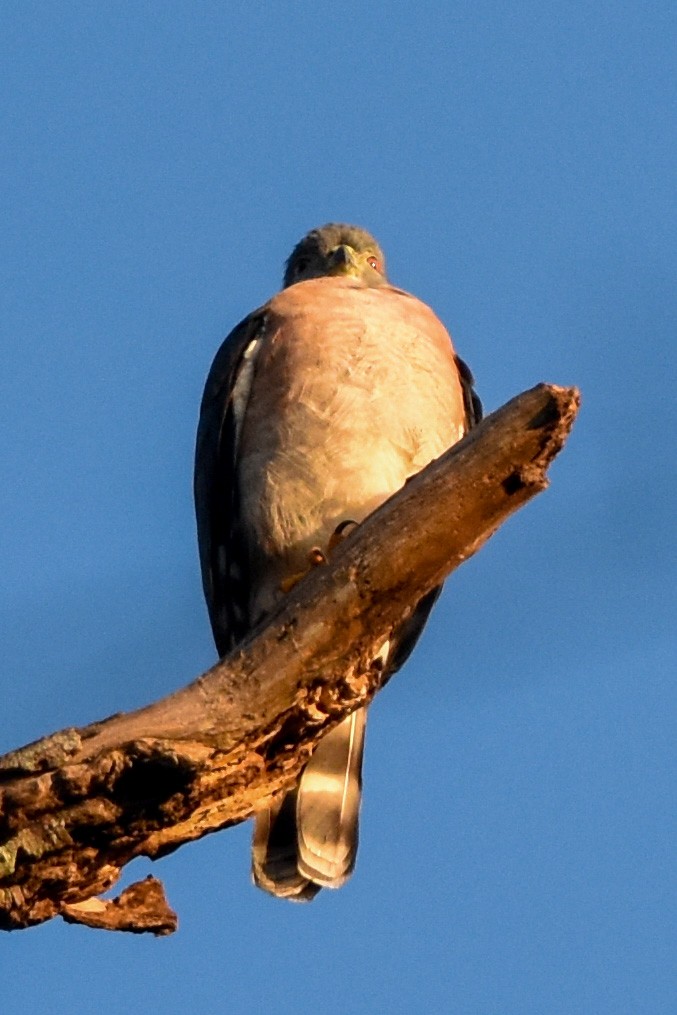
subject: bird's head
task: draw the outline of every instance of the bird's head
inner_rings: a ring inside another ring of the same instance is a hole
[[[297,244],[286,263],[283,283],[285,288],[297,282],[328,276],[341,276],[355,278],[372,287],[387,284],[384,256],[376,240],[366,231],[356,226],[331,223],[311,231]]]

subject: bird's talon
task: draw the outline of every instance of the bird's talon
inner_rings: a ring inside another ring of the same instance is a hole
[[[329,539],[328,548],[328,554],[331,554],[341,542],[357,528],[358,523],[350,519],[346,519],[338,525]]]

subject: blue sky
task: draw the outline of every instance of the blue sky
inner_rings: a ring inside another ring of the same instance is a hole
[[[214,653],[200,587],[191,497],[193,440],[201,389],[213,354],[234,323],[278,289],[283,259],[305,230],[329,220],[355,221],[373,231],[386,249],[392,279],[430,303],[448,325],[489,410],[540,380],[581,385],[584,404],[574,435],[552,470],[552,488],[507,524],[483,551],[452,578],[412,661],[377,700],[370,721],[359,864],[350,885],[301,908],[271,900],[249,885],[247,826],[209,837],[154,865],[138,861],[128,876],[159,875],[181,917],[177,935],[161,940],[108,935],[54,922],[0,941],[4,1015],[89,1015],[141,1010],[166,1013],[459,1013],[463,1015],[671,1013],[677,1010],[674,786],[677,775],[674,615],[675,235],[675,6],[667,3],[419,3],[415,9],[387,3],[26,3],[5,8],[0,41],[2,140],[0,455],[0,627],[3,649],[0,751],[59,728],[139,706],[181,685],[213,663]]]

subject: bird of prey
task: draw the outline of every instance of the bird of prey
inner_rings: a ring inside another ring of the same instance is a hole
[[[307,569],[314,548],[327,548],[345,521],[360,522],[414,475],[461,438],[481,416],[469,368],[455,354],[447,330],[427,305],[388,282],[383,253],[374,238],[360,227],[330,224],[311,231],[296,245],[286,263],[282,290],[234,328],[217,353],[208,376],[202,402],[196,447],[195,492],[199,546],[203,584],[217,650],[223,657],[274,609],[296,578]],[[323,737],[293,788],[256,814],[252,863],[254,882],[272,894],[300,901],[310,899],[323,887],[340,887],[351,874],[356,858],[366,708],[359,709]],[[436,588],[415,605],[409,618],[393,631],[381,651],[386,676],[398,669],[410,654],[439,592]]]

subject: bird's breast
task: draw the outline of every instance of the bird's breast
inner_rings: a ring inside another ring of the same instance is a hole
[[[267,329],[257,352],[238,449],[238,478],[254,568],[260,567],[259,584],[267,582],[266,575],[303,568],[309,549],[325,546],[336,527],[345,519],[362,520],[408,479],[464,435],[464,414],[462,392],[448,332],[430,309],[412,296],[390,287],[365,288],[344,279],[318,279],[294,285],[271,300]]]

